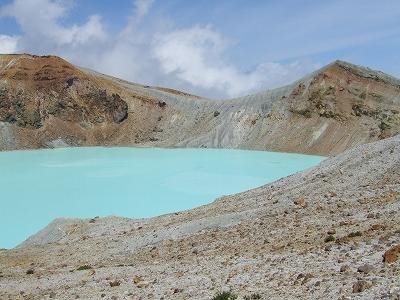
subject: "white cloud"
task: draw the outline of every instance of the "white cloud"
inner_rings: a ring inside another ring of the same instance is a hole
[[[224,61],[224,52],[227,46],[227,43],[222,36],[215,31],[209,26],[196,26],[191,28],[173,31],[167,34],[156,37],[153,51],[161,66],[163,72],[168,75],[173,76],[195,87],[199,87],[208,90],[214,90],[232,97],[250,92],[263,87],[274,87],[285,84],[308,71],[313,70],[316,66],[312,64],[300,63],[293,63],[285,65],[277,63],[265,63],[258,66],[255,70],[248,72],[241,71],[234,65]]]
[[[53,54],[62,56],[76,64],[136,82],[177,88],[201,95],[220,98],[237,96],[252,92],[258,89],[274,87],[285,84],[316,68],[312,63],[292,63],[286,64],[264,63],[250,71],[244,71],[225,59],[229,44],[226,39],[211,26],[196,25],[188,28],[176,28],[169,22],[159,19],[144,23],[146,17],[151,11],[153,0],[134,0],[133,12],[126,25],[118,34],[111,35],[107,33],[101,17],[97,15],[89,16],[87,21],[82,24],[63,25],[71,7],[71,1],[63,0],[15,0],[10,4],[0,8],[0,16],[14,17],[23,33],[19,38],[5,36],[0,41],[0,50],[27,52],[38,54]]]
[[[3,35],[0,34],[0,54],[5,54],[14,53],[17,51],[17,47],[18,37]]]
[[[98,40],[104,40],[106,35],[102,25],[100,16],[90,16],[87,22],[82,25],[78,25],[64,26],[60,24],[60,19],[66,15],[70,6],[70,2],[64,1],[40,0],[14,0],[12,3],[1,8],[0,15],[12,17],[16,20],[24,34],[20,42],[25,42],[29,45],[21,45],[27,48],[33,47],[34,52],[43,48],[69,46],[74,47]]]
[[[81,26],[74,25],[73,27],[69,28],[64,28],[63,30],[68,38],[64,40],[64,44],[71,44],[75,46],[91,42],[92,41],[104,41],[106,38],[106,34],[103,28],[101,21],[101,17],[97,15],[92,15],[94,16],[90,16],[87,22]]]
[[[143,18],[149,11],[154,1],[155,0],[136,0],[134,3],[134,4],[136,11],[136,16],[139,20]]]

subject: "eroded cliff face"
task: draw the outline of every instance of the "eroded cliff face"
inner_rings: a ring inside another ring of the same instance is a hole
[[[99,84],[67,62],[57,57],[49,56],[45,57],[25,56],[9,56],[7,60],[3,58],[0,70],[1,85],[0,90],[0,121],[11,123],[19,127],[35,129],[41,128],[48,119],[55,118],[65,121],[79,123],[83,126],[92,126],[103,123],[119,123],[126,119],[128,114],[128,105],[117,93],[110,93]]]
[[[400,132],[400,81],[384,74],[338,61],[301,80],[292,86],[274,105],[272,113],[277,119],[278,129],[271,133],[265,147],[272,147],[278,150],[286,150],[291,151],[291,145],[297,145],[298,152],[306,152],[332,155],[361,144],[393,136]],[[280,144],[279,135],[286,137],[288,143]]]
[[[219,147],[282,151],[329,155],[334,155],[357,145],[393,136],[400,132],[400,81],[383,73],[338,61],[329,65],[289,86],[235,99],[225,100],[210,100],[170,89],[138,85],[84,69],[80,69],[57,57],[51,56],[42,57],[27,55],[1,55],[0,63],[0,149],[14,149],[68,146],[110,145],[117,146],[202,147]]]
[[[110,139],[109,137],[128,119],[128,105],[126,97],[132,102],[132,98],[142,106],[146,105],[156,110],[160,110],[158,103],[154,103],[149,99],[138,97],[133,93],[126,94],[118,85],[79,69],[59,57],[51,56],[11,55],[0,55],[0,149],[19,149],[64,146],[97,145],[106,145]],[[141,113],[140,108],[136,112]],[[147,120],[150,125],[151,120]]]
[[[312,77],[307,86],[303,81],[298,84],[288,97],[289,111],[307,118],[319,117],[332,120],[344,124],[348,124],[363,119],[363,124],[368,126],[364,128],[369,130],[369,134],[371,138],[376,138],[383,139],[398,133],[400,121],[400,82],[382,73],[350,65],[339,61]]]

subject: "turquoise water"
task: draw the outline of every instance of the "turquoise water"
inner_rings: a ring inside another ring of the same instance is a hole
[[[323,157],[271,152],[211,149],[107,148],[78,148],[26,151],[0,152],[0,249],[13,247],[48,224],[52,220],[59,217],[90,217],[116,215],[134,218],[148,217],[192,208],[212,202],[216,197],[243,191],[253,188],[315,165],[325,158]]]

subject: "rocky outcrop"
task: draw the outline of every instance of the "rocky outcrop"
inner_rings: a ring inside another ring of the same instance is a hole
[[[399,132],[400,118],[400,81],[381,73],[339,61],[319,72],[314,76],[307,86],[302,82],[298,84],[288,98],[290,111],[301,115],[308,119],[317,116],[327,119],[331,119],[344,124],[361,119],[370,123],[369,133],[372,138],[377,137],[380,139],[395,135]]]
[[[209,100],[171,89],[138,85],[74,66],[59,58],[51,56],[41,57],[26,55],[0,55],[0,121],[11,125],[13,144],[0,144],[0,149],[41,148],[59,144],[68,145],[78,145],[186,147],[217,147],[283,151],[327,155],[334,155],[361,144],[393,136],[400,132],[400,81],[380,72],[338,61],[331,64],[288,86],[235,99],[223,100]]]
[[[23,128],[36,129],[42,128],[48,119],[55,118],[68,122],[76,123],[83,127],[94,126],[104,123],[119,123],[127,118],[128,110],[127,103],[116,93],[107,93],[106,89],[65,61],[57,57],[48,56],[44,57],[7,55],[2,57],[2,67],[0,67],[0,121],[7,122]]]
[[[394,246],[388,250],[383,254],[383,262],[389,263],[393,263],[397,261],[400,257],[400,245],[396,245]]]

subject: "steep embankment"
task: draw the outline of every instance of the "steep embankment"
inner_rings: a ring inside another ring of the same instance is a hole
[[[220,290],[231,290],[242,297],[258,292],[264,299],[358,299],[397,299],[400,294],[399,264],[400,200],[400,136],[393,138],[357,147],[338,156],[324,161],[321,165],[262,187],[236,195],[224,197],[211,204],[192,210],[145,220],[133,220],[115,217],[86,220],[56,220],[41,232],[31,238],[19,248],[0,252],[0,298],[18,300],[21,295],[28,299],[41,299],[50,296],[57,299],[98,299],[102,297],[109,299],[209,299]]]
[[[80,69],[57,57],[41,57],[26,55],[1,55],[0,63],[0,149],[10,149],[87,145],[151,146],[176,147],[221,147],[284,151],[331,155],[339,153],[354,146],[392,136],[400,132],[400,81],[385,74],[338,61],[286,87],[231,100],[209,100],[168,89],[138,85],[84,69]]]
[[[158,103],[154,103],[152,99],[137,96],[133,93],[127,93],[118,84],[87,73],[57,57],[51,56],[40,57],[27,55],[1,55],[0,60],[0,117],[1,125],[0,148],[7,149],[38,148],[42,147],[90,145],[105,145],[112,139],[112,135],[120,131],[128,117],[136,132],[146,132],[157,117],[157,111],[161,110]],[[135,113],[130,116],[128,110],[135,108]],[[146,114],[147,110],[152,113]]]

